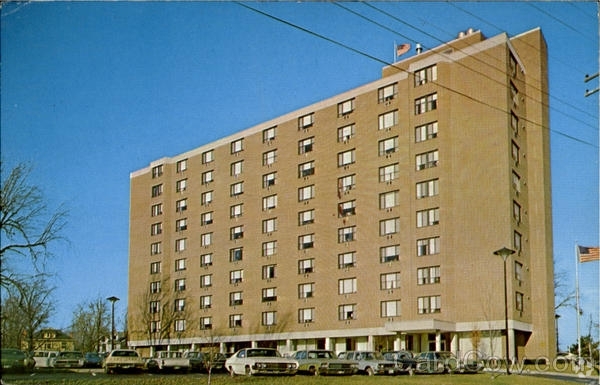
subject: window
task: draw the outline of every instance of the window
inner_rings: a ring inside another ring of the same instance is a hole
[[[356,125],[353,124],[338,128],[338,142],[342,142],[345,143],[351,139],[355,134],[355,126]]]
[[[209,254],[204,254],[200,256],[200,266],[203,267],[211,266],[213,262],[213,257],[212,253],[207,253]]]
[[[157,197],[163,194],[163,185],[161,184],[158,185],[156,185],[152,186],[151,193],[152,197]]]
[[[419,115],[427,112],[432,111],[437,109],[437,95],[438,94],[434,93],[415,100],[414,104],[415,108],[415,115]]]
[[[239,225],[241,226],[237,226],[230,228],[230,240],[242,239],[244,235],[244,232],[243,225]]]
[[[433,65],[428,67],[418,70],[414,72],[414,86],[416,87],[427,83],[433,81],[437,80],[437,65]]]
[[[396,289],[400,288],[400,272],[394,272],[390,273],[380,274],[380,289],[383,290],[389,290]]]
[[[271,241],[267,242],[262,243],[262,256],[266,257],[267,256],[271,256],[275,254],[277,249],[277,241]]]
[[[519,153],[520,149],[518,145],[513,141],[512,142],[511,156],[516,166],[517,165],[519,164]]]
[[[304,177],[306,177],[310,175],[314,175],[315,171],[315,164],[314,160],[309,162],[303,163],[298,166],[298,176],[299,178]]]
[[[201,201],[202,205],[206,205],[204,206],[210,205],[210,204],[213,200],[213,191],[208,191],[201,194]]]
[[[229,327],[231,328],[242,327],[242,314],[234,314],[229,316]]]
[[[339,103],[338,104],[338,117],[340,117],[346,115],[350,113],[354,110],[354,99],[350,99],[343,102]]]
[[[512,81],[510,83],[510,89],[512,104],[512,108],[518,108],[519,104],[519,92],[518,90]]]
[[[276,162],[277,154],[277,150],[275,149],[270,151],[269,151],[262,154],[262,162],[263,166],[267,166],[271,165]]]
[[[524,300],[524,294],[519,292],[516,292],[515,295],[515,300],[516,310],[520,312],[523,312],[524,308],[524,304],[523,298]]]
[[[213,223],[213,212],[206,212],[201,214],[201,225],[209,225]]]
[[[233,292],[229,293],[229,305],[232,306],[238,306],[243,305],[243,292],[239,291],[237,292]]]
[[[272,326],[276,324],[276,311],[268,311],[266,312],[262,312],[262,325],[265,326]]]
[[[393,180],[398,178],[399,174],[399,166],[398,162],[393,164],[387,165],[379,168],[379,181],[383,183],[384,182],[391,183]]]
[[[520,286],[523,280],[523,264],[519,262],[515,261],[514,265],[515,267],[515,280],[517,280],[519,284]]]
[[[515,201],[513,201],[513,219],[517,222],[515,223],[520,224],[521,222],[521,208],[520,204]]]
[[[513,171],[512,174],[512,181],[513,187],[516,193],[519,194],[521,191],[521,180],[520,175]]]
[[[240,175],[242,173],[243,169],[243,160],[237,162],[235,162],[231,164],[230,169],[230,174],[235,177]]]
[[[338,204],[338,216],[341,217],[351,216],[356,214],[356,200],[353,200],[344,202]]]
[[[310,127],[314,124],[314,115],[313,113],[302,116],[298,120],[298,129],[306,129]]]
[[[150,313],[155,314],[160,312],[160,301],[150,301],[149,307],[150,309]]]
[[[438,166],[439,157],[438,150],[434,150],[424,153],[416,155],[416,170],[421,170]]]
[[[300,260],[298,263],[298,273],[301,274],[306,274],[314,272],[314,268],[315,264],[314,263],[314,259],[310,258],[312,259],[308,259]]]
[[[262,223],[262,232],[266,234],[271,233],[277,230],[277,218],[268,218],[270,219],[263,220]]]
[[[347,193],[355,187],[355,175],[348,175],[337,179],[339,180],[338,181],[338,197],[341,198],[341,195]]]
[[[298,246],[299,250],[309,249],[314,247],[314,238],[315,238],[314,234],[305,234],[307,235],[302,235],[298,237]]]
[[[338,280],[338,291],[339,295],[356,293],[357,291],[357,279],[355,278],[345,278],[347,279],[342,279]]]
[[[511,75],[511,77],[515,77],[517,74],[517,62],[515,58],[511,53],[509,56],[509,71]]]
[[[202,246],[206,247],[211,245],[212,243],[212,233],[203,233],[205,234],[201,234],[201,246]]]
[[[186,190],[187,186],[187,179],[183,179],[176,182],[176,192],[182,192]]]
[[[352,241],[356,240],[356,226],[348,226],[350,227],[346,227],[340,228],[338,230],[338,243],[352,242]]]
[[[187,228],[187,218],[184,218],[176,220],[175,227],[176,231],[180,232],[186,230]]]
[[[175,242],[175,251],[180,252],[184,251],[186,248],[186,239],[184,238],[180,239],[177,239]]]
[[[263,132],[263,143],[267,143],[272,141],[275,139],[276,135],[276,127],[269,127],[271,128],[264,129]]]
[[[201,317],[200,320],[200,329],[203,330],[211,330],[212,328],[212,317],[208,316],[209,317]]]
[[[378,103],[382,103],[385,102],[390,101],[396,97],[397,93],[397,83],[394,83],[378,89]]]
[[[389,130],[398,123],[398,110],[393,110],[395,111],[388,112],[384,114],[379,115],[378,119],[378,129],[381,130]]]
[[[513,246],[515,250],[518,254],[521,254],[522,250],[522,236],[519,232],[515,231],[513,235]]]
[[[176,171],[179,173],[183,172],[187,170],[187,159],[185,159],[178,161],[176,164]]]
[[[441,312],[441,296],[436,296],[418,297],[418,313],[423,314],[436,313]]]
[[[437,254],[440,252],[440,248],[439,244],[440,238],[438,237],[434,237],[430,238],[421,239],[417,240],[417,256],[421,256]]]
[[[416,198],[421,199],[426,197],[430,197],[438,195],[439,191],[439,179],[434,179],[432,180],[424,181],[416,184]]]
[[[185,291],[186,287],[186,282],[185,278],[181,278],[183,279],[176,279],[174,283],[175,283],[175,291],[178,292]]]
[[[153,217],[157,216],[162,215],[163,211],[163,205],[162,203],[158,203],[151,206],[151,216]]]
[[[185,299],[175,299],[174,304],[174,311],[177,312],[183,312],[185,309]]]
[[[230,271],[230,283],[233,284],[237,284],[242,282],[243,280],[243,270],[232,270],[234,271]]]
[[[298,189],[298,201],[305,201],[314,198],[315,193],[314,190],[315,189],[314,185],[309,185],[311,186],[306,186]]]
[[[401,301],[399,300],[392,300],[388,301],[382,301],[381,304],[381,316],[382,318],[387,317],[396,317],[401,315]]]
[[[212,295],[206,295],[200,297],[200,309],[210,309],[212,306]]]
[[[207,288],[212,286],[212,274],[207,274],[205,275],[201,275],[200,278],[200,287],[203,288]]]
[[[400,222],[399,218],[392,218],[388,219],[382,220],[380,222],[380,236],[389,236],[391,235],[399,232],[399,228]]]
[[[231,197],[235,197],[243,194],[244,190],[243,185],[243,181],[241,182],[235,183],[231,185],[230,186],[230,195]]]
[[[312,298],[314,295],[314,283],[306,283],[298,285],[298,295],[300,299]]]
[[[398,136],[386,139],[379,141],[379,156],[382,156],[389,155],[395,152],[398,148]]]
[[[276,288],[272,287],[273,288],[263,288],[262,291],[262,302],[268,302],[277,301],[277,299]]]
[[[243,151],[243,138],[235,141],[231,142],[230,148],[231,150],[231,154],[236,154],[242,151]]]
[[[511,113],[511,123],[510,121],[511,129],[512,129],[515,136],[518,136],[519,132],[518,126],[519,122],[519,120],[516,114],[512,112]]]
[[[160,165],[152,167],[152,177],[153,179],[159,177],[163,175],[163,165]]]
[[[263,188],[269,188],[270,186],[274,186],[276,183],[276,172],[274,172],[267,174],[263,175],[263,185],[262,183]]]
[[[150,332],[152,333],[156,333],[160,332],[161,328],[161,322],[159,321],[151,321],[150,324]]]
[[[439,208],[431,208],[433,209],[422,210],[417,212],[417,226],[418,228],[435,225],[439,224]]]
[[[303,211],[299,213],[299,225],[305,225],[309,224],[314,223],[315,215],[315,211],[316,210],[313,209],[309,210]]]
[[[150,254],[152,255],[161,254],[162,250],[162,243],[160,242],[156,242],[151,244],[151,250]]]
[[[238,218],[242,216],[243,214],[243,204],[237,204],[230,207],[230,217],[233,218]]]
[[[176,212],[183,212],[183,211],[187,210],[187,199],[182,199],[177,201],[176,202]]]
[[[380,259],[381,263],[386,263],[399,260],[399,253],[400,249],[399,245],[392,245],[388,246],[382,247],[380,249]]]
[[[313,151],[314,139],[314,137],[310,137],[302,140],[298,142],[299,144],[298,153],[301,154],[305,154],[309,152]]]
[[[203,152],[202,155],[202,162],[203,164],[207,164],[213,161],[214,159],[214,154],[213,150],[208,150],[210,151]]]
[[[420,285],[434,284],[440,282],[440,266],[430,266],[432,267],[417,268],[417,284]]]
[[[354,304],[346,304],[338,306],[338,319],[342,321],[345,320],[351,320],[356,319],[355,308],[356,310],[356,305]]]
[[[242,260],[243,258],[243,248],[241,247],[237,248],[230,249],[230,254],[229,252],[230,258],[230,262],[237,262]]]
[[[152,262],[150,265],[150,274],[156,274],[160,273],[160,262]]]
[[[352,251],[353,252],[348,252],[340,254],[338,254],[338,268],[342,269],[346,268],[355,267],[356,265],[356,252]]]
[[[158,235],[162,233],[162,223],[158,222],[160,223],[155,223],[151,225],[151,236]]]
[[[434,122],[423,125],[415,127],[415,142],[421,142],[436,138],[438,134],[438,122]]]
[[[155,281],[150,283],[150,293],[155,294],[160,293],[161,291],[161,282],[159,281]]]
[[[388,192],[382,193],[379,196],[380,209],[383,210],[389,210],[399,204],[399,190],[396,190]]]
[[[274,264],[270,265],[266,265],[262,266],[262,278],[263,280],[267,280],[274,279],[276,276],[275,271],[276,273],[276,266],[277,265]]]
[[[186,259],[184,258],[180,259],[175,260],[175,271],[181,271],[186,270]]]
[[[347,166],[355,162],[355,150],[354,149],[347,151],[339,153],[338,154],[338,167]]]
[[[201,180],[203,185],[205,185],[213,181],[214,179],[214,170],[208,170],[210,171],[203,172],[201,176]]]
[[[263,198],[263,210],[268,210],[273,209],[277,207],[277,194],[269,196]]]
[[[314,322],[314,308],[303,308],[298,310],[298,322],[301,323],[310,323]]]

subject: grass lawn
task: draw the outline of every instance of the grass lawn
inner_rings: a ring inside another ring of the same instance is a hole
[[[293,377],[239,377],[231,378],[226,375],[213,375],[211,379],[211,385],[241,384],[256,385],[363,385],[369,384],[386,385],[452,385],[456,384],[465,385],[482,385],[486,384],[501,385],[564,385],[566,381],[559,379],[548,379],[532,376],[514,374],[510,376],[486,373],[471,375],[426,375],[404,376],[379,376],[371,377],[365,376],[337,377],[313,377],[300,375]],[[111,385],[117,383],[121,385],[197,385],[208,384],[208,376],[196,374],[180,375],[152,375],[148,374],[132,375],[106,375],[99,373],[94,376],[88,373],[73,373],[53,374],[37,373],[33,375],[7,375],[3,377],[4,384],[11,385]]]

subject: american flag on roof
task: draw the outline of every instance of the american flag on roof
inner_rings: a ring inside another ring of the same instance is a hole
[[[578,246],[578,251],[579,261],[580,263],[600,260],[600,248],[598,247],[594,247]]]
[[[400,56],[409,51],[411,46],[407,43],[403,44],[401,44],[396,46],[396,56]]]

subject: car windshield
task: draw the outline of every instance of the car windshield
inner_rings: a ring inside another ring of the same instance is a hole
[[[334,356],[332,352],[328,351],[309,351],[308,354],[308,358],[311,359],[327,359],[334,358]]]
[[[61,352],[59,355],[59,357],[64,358],[80,358],[84,355],[80,352]]]
[[[368,361],[375,360],[381,360],[383,359],[383,355],[379,352],[365,352],[360,354],[361,360],[370,360]]]
[[[137,353],[135,351],[121,350],[114,350],[111,355],[114,357],[137,357]]]
[[[251,349],[247,351],[247,356],[250,357],[280,357],[280,355],[278,351],[273,349]]]

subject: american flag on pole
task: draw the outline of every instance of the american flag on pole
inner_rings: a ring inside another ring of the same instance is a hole
[[[600,260],[600,248],[598,247],[592,247],[578,246],[577,250],[578,252],[579,261],[580,263]]]
[[[404,54],[410,50],[410,44],[406,43],[405,44],[401,44],[396,46],[396,56],[398,56],[398,57]]]

